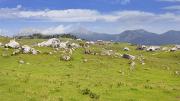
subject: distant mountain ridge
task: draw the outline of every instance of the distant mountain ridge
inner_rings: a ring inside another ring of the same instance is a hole
[[[149,32],[145,30],[141,29],[133,30],[127,30],[119,34],[114,34],[100,33],[91,31],[86,29],[82,27],[74,29],[70,32],[66,33],[74,36],[76,36],[75,37],[91,41],[102,40],[106,41],[110,41],[112,40],[116,42],[127,42],[136,44],[153,45],[173,44],[180,44],[180,31],[171,30],[164,33],[160,34]],[[40,34],[41,38],[46,38],[57,37],[57,38],[61,36],[62,34],[66,34],[64,33],[59,33],[61,34],[46,35]],[[37,36],[38,35],[32,36],[31,35],[35,33],[33,33],[28,37],[32,38],[30,37],[36,38]],[[26,36],[21,36],[22,38],[26,38]]]
[[[180,31],[177,31],[171,30],[162,34],[160,34],[149,32],[145,30],[141,29],[137,29],[139,30],[127,30],[119,34],[109,34],[93,32],[88,31],[90,32],[85,34],[81,33],[74,33],[72,32],[71,34],[83,39],[94,41],[99,40],[111,41],[112,40],[118,42],[127,42],[137,44],[151,45],[155,45],[172,44],[180,44]]]

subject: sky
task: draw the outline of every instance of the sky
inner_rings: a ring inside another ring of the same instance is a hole
[[[14,35],[18,33],[23,33],[27,34],[28,33],[39,32],[45,34],[67,33],[79,28],[101,33],[118,34],[123,31],[127,30],[142,29],[156,33],[161,33],[165,32],[169,30],[180,30],[180,0],[0,0],[0,35]]]

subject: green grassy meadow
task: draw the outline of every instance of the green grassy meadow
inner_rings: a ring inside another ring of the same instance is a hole
[[[136,46],[133,46],[126,43],[115,43],[117,44],[103,45],[95,45],[91,46],[92,49],[97,50],[106,49],[110,49],[122,54],[127,53],[137,56],[143,55],[145,59],[145,65],[142,65],[137,59],[135,60],[136,64],[134,70],[130,70],[129,60],[119,57],[92,55],[84,54],[84,49],[80,48],[76,49],[73,53],[71,61],[64,61],[59,59],[62,53],[61,51],[54,53],[53,48],[47,47],[33,47],[43,52],[53,52],[53,55],[45,54],[32,55],[30,54],[21,54],[13,56],[10,55],[12,53],[13,49],[10,49],[6,52],[4,48],[0,48],[0,54],[6,53],[9,54],[8,56],[4,56],[0,55],[0,101],[180,101],[180,75],[175,74],[176,70],[180,72],[180,51],[172,52],[159,51],[155,52],[148,52],[144,51],[136,50]],[[40,39],[22,39],[16,41],[20,43],[30,45],[44,41]],[[122,50],[126,45],[131,50],[127,52]],[[0,42],[8,42],[9,39],[2,39],[1,37]],[[23,60],[26,62],[24,64],[20,64],[18,60]],[[82,61],[87,58],[87,62]]]

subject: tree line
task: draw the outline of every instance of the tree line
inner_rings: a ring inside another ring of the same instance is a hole
[[[20,36],[22,35],[15,36],[15,38],[20,39],[44,39],[57,38],[67,38],[76,39],[78,38],[74,35],[68,34],[58,34],[48,35],[44,35],[40,33],[34,33],[36,34],[28,35],[24,35]]]

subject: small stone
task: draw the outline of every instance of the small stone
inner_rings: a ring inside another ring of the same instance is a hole
[[[84,58],[83,62],[87,62],[89,60],[85,59]]]
[[[50,52],[49,51],[49,55],[52,55],[54,53]]]
[[[65,55],[60,58],[65,61],[70,61],[71,59],[71,57],[66,55]]]
[[[142,63],[142,65],[145,65],[145,63]]]
[[[175,74],[178,75],[179,75],[179,71],[175,71]]]
[[[121,57],[131,60],[135,60],[137,58],[135,56],[127,54],[123,54],[123,56]]]
[[[19,61],[20,64],[24,64],[25,62],[22,60]]]

